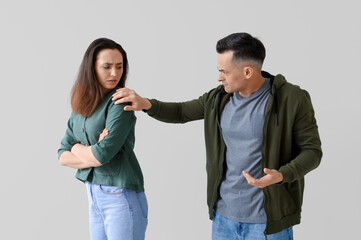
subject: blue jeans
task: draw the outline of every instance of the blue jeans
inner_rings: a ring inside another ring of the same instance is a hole
[[[86,181],[89,205],[89,213],[90,235],[92,240],[144,240],[147,223],[148,207],[146,197],[144,192],[137,193],[133,191],[127,190],[112,186],[94,184]]]
[[[223,216],[218,213],[214,212],[214,217],[212,225],[212,240],[265,240],[266,238],[264,234],[264,231],[266,227],[266,224],[252,223],[248,223],[236,222],[229,219]],[[267,235],[267,240],[293,240],[293,234],[292,227],[285,229],[280,232],[273,234]]]

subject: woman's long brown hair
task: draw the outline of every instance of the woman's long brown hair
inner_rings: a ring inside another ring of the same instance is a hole
[[[71,98],[71,105],[74,112],[83,116],[88,117],[94,112],[103,99],[104,95],[102,91],[101,86],[97,78],[95,68],[95,63],[99,52],[104,49],[115,49],[119,50],[122,55],[123,59],[123,73],[117,86],[124,87],[128,72],[128,64],[127,55],[125,51],[122,46],[112,40],[105,38],[100,38],[93,41],[89,46],[84,55],[79,71],[77,78],[72,89]]]

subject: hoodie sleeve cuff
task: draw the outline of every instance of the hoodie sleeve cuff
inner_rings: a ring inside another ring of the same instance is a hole
[[[158,101],[155,99],[151,99],[148,101],[150,101],[152,105],[150,109],[143,111],[145,112],[149,115],[151,116],[156,114],[158,110],[159,106]]]
[[[294,181],[294,176],[290,170],[285,167],[281,167],[279,170],[279,172],[281,172],[283,176],[283,181],[279,183],[282,183],[280,184],[285,183],[290,183]]]

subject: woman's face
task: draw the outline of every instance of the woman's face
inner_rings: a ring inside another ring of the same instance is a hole
[[[95,69],[98,80],[102,88],[103,93],[107,93],[114,89],[118,84],[123,73],[123,57],[119,50],[115,49],[103,49],[98,53],[97,58],[95,64]]]

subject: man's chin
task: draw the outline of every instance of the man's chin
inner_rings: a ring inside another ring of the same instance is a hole
[[[225,92],[228,93],[232,93],[235,92],[230,89],[226,87],[224,87]]]

